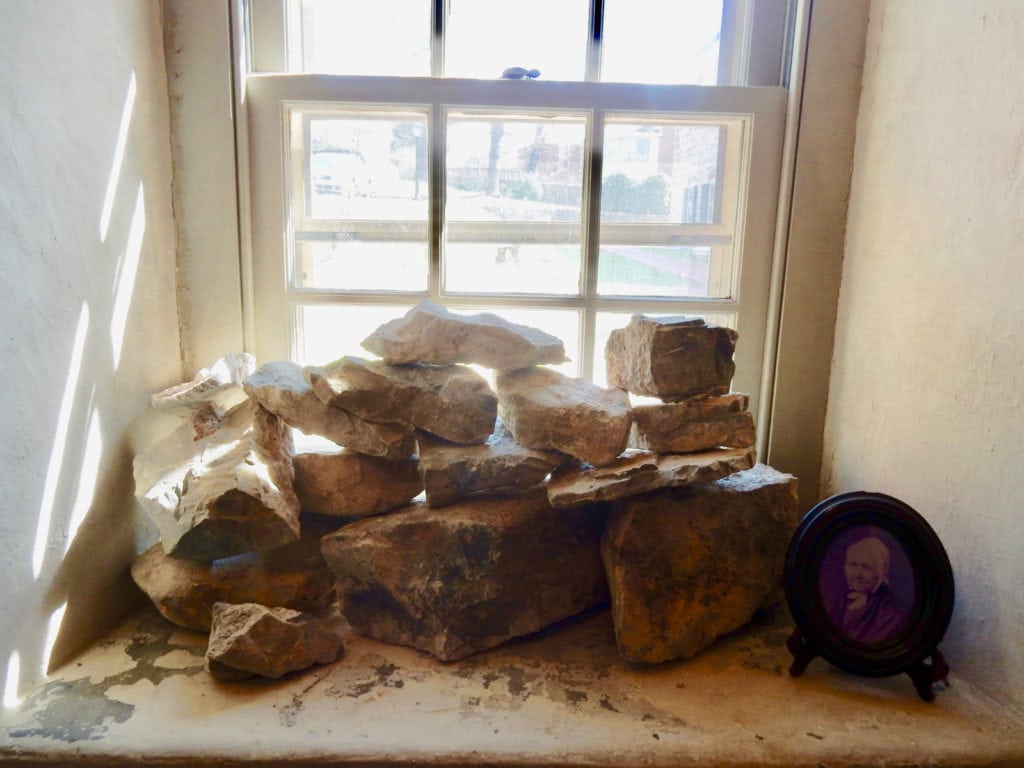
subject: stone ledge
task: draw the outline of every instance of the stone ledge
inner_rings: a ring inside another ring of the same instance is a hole
[[[216,683],[203,670],[206,636],[172,627],[148,607],[26,695],[20,706],[0,710],[0,765],[209,766],[503,765],[508,766],[675,766],[851,768],[855,766],[1024,766],[1024,713],[1003,712],[956,677],[956,658],[950,688],[939,687],[935,704],[921,703],[906,678],[866,679],[845,675],[817,659],[802,678],[790,679],[784,642],[790,627],[784,616],[761,618],[746,630],[719,641],[692,660],[655,666],[630,665],[618,657],[607,612],[564,623],[556,633],[545,633],[446,665],[414,650],[352,636],[340,661],[273,681]]]

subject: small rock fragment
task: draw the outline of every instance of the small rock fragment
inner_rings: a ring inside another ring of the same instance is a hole
[[[722,394],[727,392],[735,371],[733,355],[738,335],[733,329],[708,325],[700,318],[680,316],[654,319],[637,313],[625,328],[612,331],[605,349],[606,372],[609,385],[623,388],[635,394],[653,396],[666,400],[678,400],[701,394]]]
[[[553,473],[547,487],[549,501],[557,509],[600,501],[608,501],[646,493],[657,489],[707,483],[754,466],[756,460],[754,449],[721,449],[699,453],[662,455],[632,450],[610,464],[602,467],[578,467],[566,466]]]
[[[570,378],[550,368],[534,367],[498,374],[496,382],[501,418],[519,443],[530,448],[559,451],[595,465],[609,464],[626,448],[631,422],[630,404],[626,392],[616,389],[604,389],[580,379]]]
[[[512,323],[494,314],[459,315],[428,301],[423,301],[404,316],[382,325],[362,343],[364,348],[378,355],[391,364],[423,363],[434,365],[450,365],[460,363],[471,363],[494,369],[515,369],[537,364],[560,363],[566,360],[563,341],[538,329]]]
[[[158,543],[136,558],[131,567],[132,578],[166,619],[176,625],[200,631],[209,631],[213,605],[217,602],[241,603],[254,602],[273,607],[286,607],[315,613],[327,607],[336,597],[334,576],[322,558],[319,538],[303,536],[298,542],[278,548],[219,560],[212,563],[201,563],[169,557]]]
[[[277,607],[268,607],[254,603],[232,604],[219,602],[214,605],[210,640],[206,654],[207,668],[212,677],[224,681],[235,681],[255,675],[275,679],[287,673],[304,669],[317,664],[328,664],[337,660],[344,652],[343,639],[347,625],[337,608],[333,607],[318,615]]]
[[[315,393],[326,405],[347,410],[369,421],[405,422],[452,442],[471,444],[483,443],[493,430],[497,411],[497,401],[486,380],[470,368],[463,366],[431,366],[421,365],[393,366],[348,355],[322,368],[307,368],[307,374]]]
[[[380,513],[407,503],[423,490],[423,483],[414,458],[395,461],[348,451],[332,453],[304,453],[294,456],[295,490],[303,511],[338,517],[357,518]]]
[[[746,624],[781,583],[785,553],[798,520],[796,479],[761,464],[708,485],[660,491],[615,502],[602,540],[602,555],[610,586],[617,645],[622,656],[632,662],[655,663],[693,656],[720,636]]]
[[[473,495],[515,493],[543,483],[552,470],[570,460],[568,456],[554,452],[529,449],[517,443],[501,422],[483,446],[464,446],[445,442],[421,434],[418,440],[419,454],[419,471],[425,488],[427,504],[432,507],[439,507]]]
[[[208,368],[201,369],[191,381],[176,385],[153,395],[150,399],[151,407],[157,411],[186,412],[193,426],[193,439],[200,439],[213,433],[219,426],[226,414],[246,399],[242,384],[255,368],[255,358],[249,353],[231,353],[218,360]]]
[[[290,361],[273,361],[265,364],[246,380],[244,387],[247,394],[270,412],[278,415],[290,425],[309,435],[319,435],[359,453],[391,459],[403,459],[413,455],[415,448],[415,435],[409,425],[368,421],[344,410],[326,405],[316,395],[304,377],[302,367]]]
[[[699,397],[676,403],[643,404],[633,406],[633,423],[629,443],[630,447],[649,450],[659,453],[690,453],[724,446],[742,448],[752,446],[757,438],[753,416],[747,409],[748,396],[739,392],[721,396]]]

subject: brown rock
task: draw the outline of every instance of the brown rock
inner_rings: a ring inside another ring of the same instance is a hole
[[[530,448],[559,451],[595,465],[609,464],[626,448],[631,421],[630,405],[626,393],[617,389],[604,389],[580,379],[570,378],[550,368],[535,367],[499,373],[496,382],[501,418],[519,443]]]
[[[398,421],[413,425],[452,442],[472,444],[483,443],[494,429],[498,402],[485,379],[470,368],[455,365],[442,367],[420,365],[396,366],[349,356],[340,359],[323,368],[309,368],[307,372],[314,391],[321,400],[328,405],[346,410],[370,421]]]
[[[563,341],[536,328],[514,324],[494,314],[458,315],[428,301],[423,301],[402,317],[382,325],[362,343],[364,348],[378,355],[391,364],[423,363],[434,365],[450,365],[460,363],[474,363],[491,369],[515,369],[537,364],[560,363],[566,360]]]
[[[629,443],[630,447],[649,450],[659,453],[688,453],[724,446],[743,448],[753,445],[757,437],[753,416],[747,409],[749,398],[745,394],[731,393],[723,396],[699,397],[676,403],[642,404],[633,406],[633,423]]]
[[[667,400],[677,400],[700,394],[722,394],[727,392],[735,371],[733,355],[738,335],[733,329],[708,325],[700,318],[684,317],[654,318],[636,314],[627,327],[611,332],[605,351],[607,382],[636,394],[654,396]]]
[[[796,479],[761,464],[708,485],[662,491],[615,502],[602,542],[602,554],[611,590],[613,616],[619,653],[629,661],[654,663],[693,656],[717,638],[744,625],[781,583],[786,548],[798,521]]]
[[[632,450],[610,464],[602,467],[580,467],[566,466],[554,472],[547,486],[548,500],[557,508],[566,508],[599,501],[609,501],[645,493],[658,489],[708,483],[736,472],[749,469],[754,466],[756,459],[755,450],[749,449],[720,449],[701,453],[664,455]]]
[[[501,423],[482,446],[465,446],[449,443],[421,435],[418,441],[420,459],[419,470],[425,488],[427,504],[432,507],[443,506],[473,495],[510,493],[524,490],[543,483],[550,472],[570,459],[566,456],[555,452],[530,449],[518,444]]]
[[[325,405],[315,393],[304,377],[302,367],[290,361],[275,361],[262,365],[244,384],[245,392],[267,410],[281,417],[290,425],[309,435],[320,435],[354,451],[390,459],[403,459],[413,455],[415,448],[415,437],[411,426],[393,423],[379,423],[366,420],[344,410]]]
[[[301,453],[294,457],[295,488],[302,510],[322,515],[356,518],[380,513],[407,503],[423,490],[423,483],[417,467],[418,461],[411,459],[394,461],[347,451],[333,453]]]
[[[445,660],[459,659],[539,629],[602,602],[608,596],[598,550],[604,508],[555,511],[548,504],[542,489],[523,496],[471,500],[437,510],[417,505],[383,516],[356,521],[323,538],[323,554],[336,573],[343,596],[342,609],[354,630],[383,641],[413,646]]]
[[[220,602],[214,606],[210,640],[206,655],[207,669],[214,678],[224,681],[235,681],[255,675],[275,679],[285,674],[320,664],[335,662],[344,653],[343,638],[348,626],[335,606],[318,616],[285,608],[272,608],[253,603],[233,604]]]
[[[299,506],[292,487],[291,434],[283,421],[249,400],[233,410],[214,433],[194,443],[182,438],[181,432],[172,434],[135,458],[136,496],[157,527],[166,553],[182,558],[209,561],[251,551],[276,547],[299,538]]]
[[[213,605],[218,602],[238,603],[253,602],[274,607],[287,607],[302,611],[317,612],[327,607],[336,597],[334,577],[322,557],[318,538],[304,536],[300,541],[283,547],[229,558],[206,564],[169,557],[157,543],[136,559],[130,568],[133,579],[167,620],[180,626],[200,631],[210,630]]]

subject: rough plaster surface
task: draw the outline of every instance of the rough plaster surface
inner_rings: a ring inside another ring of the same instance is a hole
[[[0,291],[0,352],[6,373],[0,421],[0,465],[5,469],[0,498],[0,688],[6,696],[37,674],[48,658],[62,658],[120,617],[137,594],[125,573],[144,531],[138,528],[133,505],[128,431],[132,418],[144,408],[150,394],[182,379],[174,295],[174,232],[171,211],[167,92],[158,4],[128,0],[88,2],[0,3],[0,251],[5,278]]]
[[[338,662],[270,681],[217,684],[204,671],[205,634],[177,631],[146,608],[78,660],[29,692],[20,705],[0,710],[0,764],[111,766],[182,765],[192,768],[255,765],[323,766],[416,765],[449,766],[590,766],[852,768],[871,766],[1011,767],[1024,759],[1024,723],[995,709],[955,677],[951,688],[939,687],[935,704],[920,702],[907,678],[865,679],[842,674],[817,659],[800,679],[788,677],[785,639],[792,627],[783,616],[763,616],[744,630],[719,641],[691,661],[655,665],[630,665],[618,656],[608,612],[563,623],[554,634],[530,637],[457,662],[443,663],[408,648],[387,645],[355,635],[345,636],[346,653]]]
[[[872,3],[827,427],[823,490],[827,493],[859,489],[884,491],[903,499],[930,520],[949,552],[957,582],[957,605],[943,649],[956,670],[1019,706],[1024,705],[1024,662],[1020,633],[1024,612],[1024,568],[1021,502],[1024,492],[1019,443],[1024,427],[1024,300],[1021,246],[1024,238],[1024,94],[1019,82],[1024,63],[1024,6],[1015,0],[957,4],[935,0]]]

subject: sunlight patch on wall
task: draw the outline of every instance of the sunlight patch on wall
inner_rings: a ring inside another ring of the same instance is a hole
[[[67,528],[67,537],[64,552],[67,553],[81,525],[93,504],[103,446],[100,422],[98,410],[93,409],[89,422],[86,444],[81,463],[81,468],[78,479],[76,494]]]
[[[53,649],[55,645],[63,620],[67,607],[67,602],[65,602],[52,613],[48,621],[46,638],[44,644],[40,670],[40,674],[44,676],[48,674]]]
[[[83,303],[81,309],[73,343],[71,358],[67,368],[68,374],[58,416],[57,427],[51,451],[37,523],[37,527],[32,562],[34,579],[38,579],[41,573],[49,539],[57,488],[62,474],[67,440],[73,408],[83,361],[85,345],[90,318],[88,303]]]
[[[127,141],[137,90],[136,78],[134,70],[131,75],[120,124],[110,175],[109,175],[100,218],[100,242],[105,242],[107,236],[115,198],[123,164]]]
[[[110,333],[114,370],[118,368],[126,329],[128,316],[135,285],[145,231],[146,222],[144,188],[141,181],[138,188],[130,230],[123,258],[119,267],[110,326]]]
[[[18,693],[21,672],[20,667],[20,655],[18,651],[14,649],[9,658],[6,673],[3,698],[3,707],[8,709],[18,706],[21,702]]]

